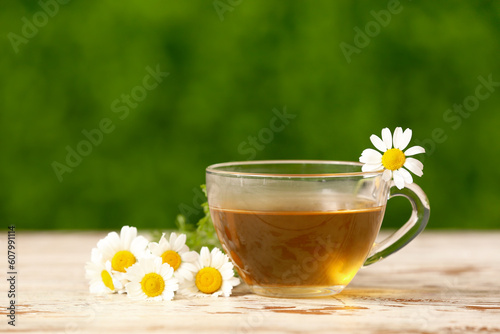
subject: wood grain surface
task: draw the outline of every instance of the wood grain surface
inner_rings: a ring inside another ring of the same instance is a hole
[[[260,297],[249,292],[245,286],[238,286],[232,297],[213,299],[189,299],[178,297],[172,301],[160,303],[131,301],[124,295],[95,296],[88,293],[88,284],[84,276],[84,263],[90,259],[90,250],[106,232],[68,232],[18,233],[16,237],[18,282],[17,316],[15,328],[6,324],[7,287],[5,276],[8,264],[2,265],[1,299],[2,303],[0,331],[54,333],[261,333],[420,333],[500,333],[500,232],[430,232],[426,231],[405,248],[383,261],[362,269],[344,292],[333,297],[310,299],[284,299]],[[6,232],[1,238],[2,252],[6,260]]]

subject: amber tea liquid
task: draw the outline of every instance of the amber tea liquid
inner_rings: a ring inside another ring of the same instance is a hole
[[[377,236],[386,206],[373,207],[373,203],[365,202],[356,209],[332,211],[257,211],[224,209],[211,207],[211,213],[218,236],[226,251],[233,261],[242,279],[251,287],[278,288],[299,286],[322,287],[346,286],[363,264]]]

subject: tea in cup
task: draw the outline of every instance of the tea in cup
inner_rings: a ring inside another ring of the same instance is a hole
[[[208,203],[218,237],[225,251],[232,260],[240,276],[255,293],[266,296],[285,297],[300,297],[323,296],[339,293],[346,287],[363,265],[369,265],[399,250],[419,234],[426,226],[430,212],[429,203],[422,189],[413,183],[400,190],[393,183],[382,178],[382,171],[361,172],[362,163],[333,161],[279,160],[269,161],[237,162],[217,164],[208,167],[206,176]],[[379,243],[375,242],[382,223],[387,200],[395,196],[406,196],[412,204],[413,211],[409,221],[391,236]]]

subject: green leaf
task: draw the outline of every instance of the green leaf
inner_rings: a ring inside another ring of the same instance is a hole
[[[180,233],[184,233],[187,235],[187,239],[186,243],[190,249],[198,252],[205,246],[211,249],[217,247],[222,250],[222,248],[217,236],[210,213],[208,202],[204,202],[201,206],[205,215],[196,223],[196,228],[191,224],[187,223],[187,220],[185,216],[181,214],[177,215],[175,223]],[[203,192],[207,197],[206,187],[205,185],[200,185]]]

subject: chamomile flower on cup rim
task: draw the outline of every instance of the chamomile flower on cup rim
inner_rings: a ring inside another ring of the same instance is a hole
[[[231,294],[232,288],[240,283],[240,280],[234,276],[233,265],[227,256],[219,248],[213,248],[211,253],[207,247],[203,247],[200,252],[200,256],[194,264],[196,270],[193,274],[193,279],[185,281],[180,291],[183,295],[198,297],[217,297],[223,295],[228,298]]]
[[[126,276],[129,281],[125,287],[128,297],[134,300],[142,300],[153,301],[172,300],[179,287],[178,280],[173,275],[174,271],[172,267],[166,263],[163,263],[161,257],[152,257],[150,256],[139,259],[138,262],[127,268]]]
[[[86,273],[86,277],[89,281],[89,289],[91,293],[99,294],[114,293],[122,291],[124,287],[120,281],[112,274],[111,269],[111,262],[109,261],[103,262],[102,258],[102,254],[95,248],[93,248],[91,254],[91,261],[86,263],[85,269]]]
[[[358,161],[363,163],[362,172],[371,172],[383,170],[383,179],[388,181],[393,177],[394,183],[398,189],[402,189],[407,185],[413,183],[413,178],[409,171],[420,177],[423,175],[423,165],[419,160],[410,157],[417,154],[425,153],[425,149],[420,146],[413,146],[406,149],[412,137],[412,130],[408,128],[403,132],[402,127],[396,127],[393,136],[388,128],[382,129],[382,138],[371,134],[370,139],[372,143],[379,151],[369,148],[364,150]]]
[[[125,273],[127,268],[134,264],[141,258],[148,254],[147,250],[148,240],[142,236],[137,236],[137,230],[135,227],[123,226],[119,235],[115,232],[111,232],[97,243],[97,249],[101,252],[103,261],[110,261],[112,271],[118,276],[123,276]]]
[[[175,277],[181,281],[193,279],[193,273],[196,269],[193,264],[198,258],[198,253],[194,251],[190,251],[188,246],[186,244],[186,234],[177,235],[175,232],[171,232],[168,241],[164,232],[162,235],[158,243],[154,242],[149,243],[148,247],[152,255],[157,256],[162,258],[163,263],[168,263],[173,268]]]

